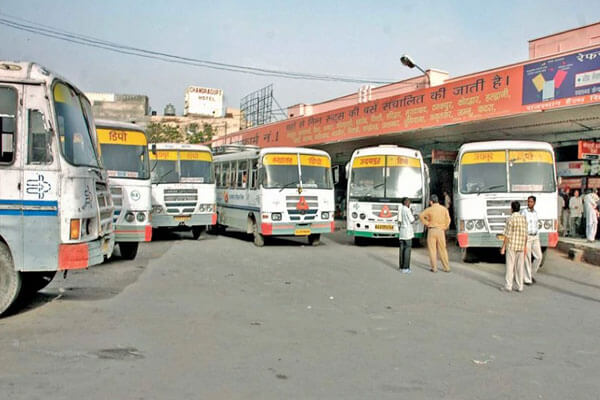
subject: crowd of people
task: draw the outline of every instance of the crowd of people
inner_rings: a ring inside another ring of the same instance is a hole
[[[541,264],[543,256],[539,236],[539,219],[535,207],[537,198],[532,195],[527,198],[527,207],[522,210],[519,200],[511,202],[511,214],[507,219],[503,235],[503,242],[500,252],[506,259],[505,282],[499,289],[506,292],[512,292],[513,288],[518,292],[523,291],[524,285],[528,286],[536,283],[535,276]],[[444,206],[440,205],[437,195],[432,195],[428,206],[418,217],[427,229],[427,243],[431,272],[437,272],[438,258],[445,272],[450,272],[445,233],[450,226],[451,219],[449,211],[451,200],[445,191]],[[559,210],[561,210],[561,227],[568,236],[577,236],[583,215],[585,219],[587,241],[595,240],[599,216],[598,205],[600,198],[596,192],[590,190],[581,198],[578,190],[573,191],[573,196],[568,198],[568,188],[559,198]],[[410,273],[410,258],[412,242],[414,235],[413,225],[416,219],[410,208],[410,199],[403,198],[398,212],[399,238],[399,266],[402,273]]]
[[[582,197],[580,191],[576,189],[572,191],[568,188],[559,192],[558,203],[558,208],[560,212],[558,235],[577,238],[585,236],[588,242],[592,242],[596,240],[599,213],[598,210],[598,204],[600,200],[600,189],[595,191],[589,188]]]

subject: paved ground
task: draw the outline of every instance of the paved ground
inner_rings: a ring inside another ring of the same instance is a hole
[[[380,398],[517,399],[598,399],[600,391],[600,268],[571,262],[560,252],[551,252],[536,285],[519,294],[499,292],[504,270],[491,251],[486,262],[467,265],[459,263],[456,248],[451,251],[453,273],[429,273],[425,251],[415,250],[412,275],[397,272],[397,248],[383,242],[356,248],[342,232],[335,232],[314,249],[300,240],[276,240],[264,248],[257,248],[243,235],[208,236],[199,241],[167,238],[144,246],[137,260],[129,262],[116,260],[90,270],[71,274],[67,280],[58,278],[25,309],[0,321],[0,394],[6,399],[67,398],[104,399],[143,399],[330,398],[351,399]]]

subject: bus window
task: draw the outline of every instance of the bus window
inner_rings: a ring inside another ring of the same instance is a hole
[[[44,118],[42,113],[38,110],[29,110],[28,123],[28,164],[51,164],[53,161],[51,142],[51,133],[44,126]]]
[[[9,164],[14,161],[15,147],[15,117],[17,110],[17,94],[14,89],[7,87],[1,87],[0,90],[0,163],[5,164]]]
[[[247,186],[247,161],[243,160],[244,161],[238,161],[237,178],[237,187],[240,188],[246,188]]]
[[[251,161],[250,182],[250,188],[252,189],[256,189],[257,187],[257,182],[258,172],[257,167],[258,161],[259,160],[255,159]]]

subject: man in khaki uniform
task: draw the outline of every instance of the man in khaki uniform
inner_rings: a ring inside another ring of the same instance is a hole
[[[419,217],[424,226],[428,227],[427,238],[427,244],[429,253],[431,269],[432,272],[437,272],[437,253],[439,253],[439,257],[445,272],[450,272],[446,243],[445,232],[448,228],[451,222],[448,209],[440,205],[438,197],[434,194],[430,198],[431,205],[422,212]]]

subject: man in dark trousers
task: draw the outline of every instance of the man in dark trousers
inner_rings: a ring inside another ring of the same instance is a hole
[[[415,219],[410,209],[410,200],[406,197],[404,197],[399,206],[398,216],[399,238],[399,268],[404,273],[411,273],[410,265],[410,261],[412,242],[414,235],[413,224]]]

